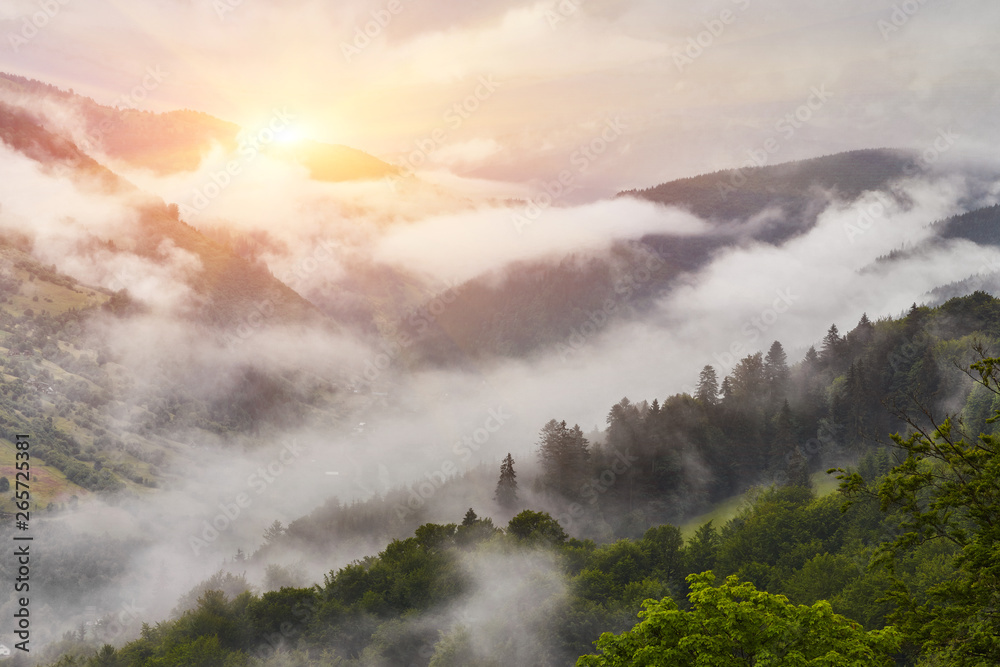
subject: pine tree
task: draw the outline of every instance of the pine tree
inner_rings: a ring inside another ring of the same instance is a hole
[[[553,419],[541,429],[539,444],[539,457],[543,469],[545,485],[568,498],[574,497],[585,479],[589,460],[588,443],[579,426],[567,427],[566,421],[558,422]]]
[[[822,361],[827,367],[834,366],[839,362],[844,341],[840,336],[836,324],[832,324],[824,338],[820,357]]]
[[[764,360],[764,373],[769,401],[775,404],[784,399],[786,395],[789,372],[787,361],[787,356],[780,342],[774,340]]]
[[[796,424],[788,401],[784,400],[783,404],[773,419],[773,437],[770,449],[769,461],[771,469],[776,469],[783,465],[784,459],[795,447]]]
[[[475,525],[478,519],[478,517],[472,508],[470,507],[464,517],[463,521],[461,525],[467,527]]]
[[[501,462],[500,474],[495,493],[494,498],[502,507],[509,508],[516,506],[518,500],[516,474],[514,470],[514,460],[509,452],[506,458]]]
[[[788,485],[812,489],[813,488],[812,481],[809,472],[809,463],[807,458],[799,448],[792,449],[792,451],[788,461],[787,474]]]
[[[694,397],[706,405],[716,405],[718,402],[719,388],[718,378],[715,369],[710,365],[705,365],[700,374],[695,396]]]
[[[727,375],[723,380],[720,388],[723,403],[727,403],[731,402],[733,394],[732,379]]]

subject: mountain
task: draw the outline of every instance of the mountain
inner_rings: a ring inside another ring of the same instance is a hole
[[[847,336],[833,338],[821,357],[812,353],[790,367],[781,358],[777,374],[760,374],[752,354],[738,365],[726,382],[734,391],[695,398],[682,393],[649,403],[623,400],[610,408],[605,443],[584,443],[591,456],[583,470],[563,467],[520,479],[515,507],[503,509],[491,498],[496,478],[482,467],[445,481],[427,497],[416,482],[349,505],[334,499],[286,526],[276,520],[264,533],[259,549],[238,556],[181,598],[176,614],[155,626],[136,627],[128,644],[104,647],[118,636],[102,621],[87,632],[67,633],[57,653],[95,656],[91,664],[143,664],[151,655],[173,664],[240,663],[252,655],[273,655],[317,665],[316,656],[375,664],[485,664],[498,654],[511,664],[573,664],[604,631],[621,632],[634,623],[643,600],[684,596],[693,575],[712,569],[720,578],[734,575],[800,606],[824,600],[823,614],[848,614],[870,628],[884,628],[903,605],[888,594],[897,582],[872,563],[874,549],[898,537],[912,507],[882,501],[875,490],[901,461],[883,442],[885,434],[906,428],[903,416],[886,408],[917,400],[907,417],[915,427],[930,429],[931,415],[949,401],[963,418],[955,430],[996,437],[991,393],[961,372],[976,356],[964,343],[974,336],[997,337],[1000,301],[981,293],[932,309],[914,307],[903,319],[861,320]],[[136,547],[88,535],[74,551],[50,548],[49,564],[77,600],[97,600],[102,618],[112,616],[119,600],[101,600],[87,575],[109,560],[124,572]],[[916,532],[898,581],[925,596],[927,571],[947,573],[955,548],[939,540],[919,540]],[[847,471],[864,492],[843,495],[814,492],[814,480],[830,477],[813,472],[848,459],[858,463]],[[717,501],[750,489],[733,517],[683,533],[680,522]],[[322,581],[300,569],[303,559],[323,564]],[[246,573],[264,571],[264,591],[253,590]],[[114,583],[120,574],[110,567],[100,584]],[[56,584],[48,576],[38,584],[47,594]],[[580,482],[559,490],[561,474]],[[370,555],[342,560],[368,545]],[[470,506],[459,526],[459,508]]]
[[[685,209],[705,219],[721,224],[746,221],[771,210],[779,212],[780,222],[760,238],[769,242],[779,242],[810,227],[831,197],[850,203],[867,191],[883,190],[894,181],[913,172],[918,155],[911,151],[891,149],[866,149],[775,165],[726,170],[668,182],[645,189],[620,192],[619,197],[630,196]]]
[[[130,228],[112,238],[92,237],[90,249],[79,249],[81,253],[107,252],[112,254],[131,253],[156,263],[166,262],[165,242],[198,258],[201,268],[186,277],[187,284],[204,300],[192,306],[190,313],[201,321],[225,327],[235,326],[266,299],[271,303],[275,316],[286,322],[298,322],[318,318],[315,309],[299,295],[271,275],[265,266],[250,262],[211,240],[179,219],[177,206],[168,206],[161,200],[143,193],[80,150],[73,142],[46,129],[37,118],[23,110],[0,103],[0,139],[11,148],[40,164],[46,171],[67,175],[82,189],[98,191],[99,195],[128,195],[136,213],[135,222]]]
[[[993,205],[949,218],[942,221],[935,222],[932,227],[941,239],[965,239],[981,245],[1000,246],[1000,205]]]
[[[85,149],[92,147],[111,158],[132,167],[149,169],[159,175],[196,170],[204,156],[217,146],[228,152],[240,149],[241,127],[201,112],[182,110],[159,113],[101,105],[91,99],[41,82],[0,72],[0,91],[6,91],[8,98],[27,99],[29,108],[42,108],[41,100],[50,100],[79,118],[81,135],[78,139]],[[265,146],[271,154],[286,160],[300,163],[307,167],[315,180],[334,182],[356,180],[377,179],[398,172],[395,167],[357,149],[307,140],[287,145],[280,145],[272,141]]]
[[[582,330],[637,314],[675,285],[678,277],[704,266],[718,250],[751,241],[777,245],[813,227],[819,214],[833,201],[850,202],[869,191],[889,191],[894,181],[908,174],[918,155],[904,150],[874,149],[849,152],[777,165],[725,171],[677,180],[646,189],[621,192],[617,197],[633,197],[683,209],[715,224],[721,233],[708,235],[650,234],[637,239],[622,239],[610,254],[522,262],[492,275],[475,277],[454,289],[454,303],[435,317],[424,317],[415,352],[419,358],[437,363],[452,363],[495,356],[524,356],[546,348],[563,345]],[[604,312],[608,298],[616,304],[612,312]]]

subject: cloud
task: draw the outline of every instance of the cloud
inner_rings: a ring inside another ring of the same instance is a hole
[[[475,138],[460,144],[450,144],[432,153],[431,158],[435,163],[451,167],[475,164],[483,161],[501,151],[503,147],[493,139]]]
[[[470,212],[430,217],[414,224],[391,228],[378,242],[372,256],[379,262],[402,265],[412,270],[447,281],[460,282],[502,267],[511,262],[565,255],[580,251],[603,251],[614,239],[637,239],[645,234],[662,233],[685,235],[705,231],[708,225],[689,214],[635,199],[621,199],[574,207],[553,207],[546,209],[530,224],[522,226],[517,220],[525,216],[525,208],[488,208]]]
[[[504,149],[484,158],[485,177],[526,181],[550,174],[549,154],[569,155],[575,147],[563,130],[627,110],[635,149],[627,156],[610,157],[588,185],[600,194],[745,162],[745,150],[759,146],[780,116],[799,105],[812,86],[827,84],[836,96],[824,113],[783,148],[782,160],[875,145],[919,146],[940,127],[951,127],[969,139],[968,151],[998,143],[1000,128],[990,109],[997,93],[998,68],[989,57],[998,39],[990,30],[1000,9],[988,1],[966,2],[959,8],[930,3],[900,18],[893,2],[798,3],[718,1],[679,8],[648,0],[623,0],[615,3],[491,2],[472,8],[406,4],[349,63],[341,51],[385,4],[359,0],[334,6],[313,0],[284,4],[242,3],[220,17],[211,3],[144,2],[129,4],[100,0],[82,8],[69,3],[11,60],[10,69],[74,87],[108,104],[134,88],[150,65],[171,73],[141,104],[153,109],[196,108],[250,126],[277,105],[292,108],[317,138],[358,147],[380,155],[397,155],[440,124],[444,111],[467,96],[479,75],[496,76],[503,88],[447,141],[457,147],[487,135]],[[0,32],[16,32],[36,5],[26,2],[13,7]],[[674,57],[701,37],[690,64],[679,68]],[[717,25],[724,10],[736,17],[721,29]]]

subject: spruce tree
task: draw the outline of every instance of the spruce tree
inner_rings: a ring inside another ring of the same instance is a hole
[[[714,368],[710,365],[705,365],[700,374],[695,396],[694,397],[706,405],[716,405],[718,401],[719,389],[718,377]]]
[[[545,486],[567,498],[574,498],[587,474],[589,458],[588,443],[578,425],[568,428],[565,421],[550,420],[541,430],[539,444],[539,457],[543,470],[543,481]]]
[[[764,360],[764,374],[769,402],[776,403],[784,399],[786,395],[789,372],[787,361],[787,356],[780,342],[774,340]]]
[[[513,508],[518,502],[516,474],[514,470],[514,460],[509,452],[506,457],[501,463],[500,474],[495,493],[494,498],[502,507],[509,508]]]

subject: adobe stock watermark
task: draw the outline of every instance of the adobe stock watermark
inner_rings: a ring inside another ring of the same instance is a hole
[[[391,331],[390,337],[383,346],[383,351],[366,360],[361,375],[351,378],[351,385],[356,387],[366,383],[373,384],[384,372],[388,370],[404,351],[423,338],[430,330],[431,326],[457,298],[455,290],[457,283],[451,282],[445,291],[437,295],[427,303],[404,316],[403,320],[413,332],[400,330],[399,322]]]
[[[581,145],[570,154],[570,164],[576,170],[565,169],[559,172],[552,181],[542,181],[543,192],[529,199],[528,203],[520,210],[511,212],[511,221],[516,231],[520,234],[540,217],[542,213],[567,194],[576,189],[574,185],[578,175],[584,174],[594,162],[606,153],[609,147],[623,135],[628,126],[617,117],[606,120],[600,132],[589,141]]]
[[[820,453],[826,447],[834,447],[838,446],[837,434],[845,429],[841,424],[822,422],[817,432],[817,437],[811,438],[801,445],[797,445],[783,456],[784,468],[775,475],[774,480],[778,485],[785,485],[790,481],[788,471],[791,467],[793,458],[797,455],[806,461]]]
[[[377,38],[381,35],[383,30],[391,24],[395,16],[403,12],[405,6],[402,0],[389,0],[384,7],[369,12],[371,19],[361,25],[356,25],[351,43],[341,41],[339,45],[341,52],[348,63],[358,56]],[[408,5],[414,0],[407,0]]]
[[[120,609],[117,613],[111,612],[106,614],[93,622],[94,632],[102,641],[110,643],[124,635],[141,621],[145,609],[137,607],[134,598],[130,602],[123,599]]]
[[[22,26],[18,33],[8,32],[8,42],[15,53],[19,53],[21,48],[25,46],[39,34],[61,11],[63,7],[69,4],[69,0],[35,0],[40,10],[22,18]]]
[[[961,136],[950,128],[946,129],[938,129],[935,138],[927,147],[922,150],[916,159],[904,167],[903,172],[909,177],[929,170],[940,158],[944,154],[950,150]]]
[[[450,478],[459,472],[458,464],[453,459],[447,459],[437,470],[425,474],[426,479],[409,487],[410,496],[405,503],[397,503],[394,509],[397,519],[402,519],[425,505]],[[453,444],[452,452],[461,461],[467,461],[510,421],[511,415],[505,411],[505,407],[502,405],[488,410],[487,417],[480,426]]]
[[[404,178],[412,176],[418,168],[430,161],[431,156],[447,142],[450,132],[459,129],[503,84],[495,80],[492,75],[480,75],[477,80],[477,85],[469,95],[451,104],[442,115],[445,126],[436,127],[423,138],[414,140],[415,149],[408,153],[403,159],[399,169],[399,173],[387,175],[385,179],[388,186],[395,192],[397,182]]]
[[[921,173],[929,171],[938,160],[955,145],[960,135],[949,129],[939,129],[936,136],[930,144],[918,154],[917,158],[905,165],[902,172],[907,176],[913,177]],[[865,205],[854,223],[844,222],[843,228],[849,242],[854,245],[856,238],[865,234],[874,226],[877,221],[884,219],[891,203],[888,197],[881,192],[874,192],[872,195],[877,201]]]
[[[212,0],[212,7],[221,21],[225,20],[227,14],[234,11],[243,4],[243,0]]]
[[[733,171],[728,181],[721,180],[715,185],[723,201],[731,193],[743,187],[748,180],[743,170],[767,165],[771,157],[779,152],[783,147],[782,139],[786,142],[792,139],[797,131],[809,123],[833,95],[826,87],[825,83],[818,87],[813,86],[804,103],[776,120],[774,130],[780,136],[772,136],[765,140],[759,149],[747,149],[748,160],[744,167]]]
[[[189,544],[195,556],[198,555],[232,526],[245,510],[252,506],[254,498],[246,491],[237,494],[228,501],[224,501],[218,504],[219,511],[214,517],[203,521],[201,533],[189,537]],[[286,443],[275,458],[266,465],[261,465],[246,478],[246,486],[258,496],[264,493],[283,473],[289,465],[302,456],[303,450],[295,439]]]
[[[270,318],[274,316],[276,311],[274,303],[269,297],[251,306],[244,316],[239,319],[235,326],[225,332],[223,336],[227,348],[234,349],[244,343],[263,327]]]
[[[782,314],[786,313],[798,299],[792,292],[790,288],[776,290],[774,299],[770,307],[766,308],[757,316],[751,318],[744,323],[740,330],[743,336],[742,340],[733,341],[726,352],[712,354],[714,358],[725,374],[731,371],[742,357],[751,352],[749,346],[759,340],[775,324]]]
[[[899,31],[920,11],[927,0],[905,0],[901,3],[893,4],[892,11],[887,19],[880,19],[876,22],[876,26],[880,32],[884,40],[888,41],[893,34]]]
[[[645,263],[616,282],[613,288],[616,297],[606,299],[598,310],[588,312],[587,320],[578,327],[574,327],[564,343],[558,343],[555,348],[562,362],[566,363],[572,355],[579,353],[585,346],[588,340],[598,333],[611,320],[618,309],[619,301],[625,300],[646,284],[650,282],[665,262],[659,254],[649,254]]]
[[[639,461],[638,457],[631,455],[629,451],[623,452],[614,449],[614,457],[610,466],[582,485],[580,490],[581,500],[592,506],[598,502],[600,495],[605,493],[614,486],[621,477],[632,468],[633,464]],[[580,502],[572,502],[566,511],[557,515],[554,519],[566,530],[585,514],[587,508]]]
[[[586,0],[560,0],[553,5],[555,6],[546,9],[544,13],[544,17],[551,30],[557,29],[560,24],[572,18],[583,4]]]
[[[189,219],[203,211],[226,189],[232,184],[234,178],[240,175],[244,167],[255,159],[262,149],[274,141],[285,130],[289,128],[296,117],[284,108],[280,110],[275,109],[272,116],[265,126],[257,130],[242,133],[237,150],[240,158],[228,161],[223,168],[211,173],[210,182],[193,190],[191,204],[179,204],[179,212]]]
[[[138,109],[139,103],[143,101],[164,82],[170,73],[163,70],[160,65],[147,67],[140,83],[114,101],[113,105],[120,109]],[[89,151],[94,148],[92,140],[100,141],[114,126],[114,120],[106,117],[97,127],[94,135],[82,139],[80,143],[82,149]]]
[[[294,266],[282,274],[279,280],[297,292],[306,279],[334,257],[334,250],[339,246],[338,242],[327,239],[320,239],[308,255],[299,259]]]
[[[702,24],[706,29],[688,38],[684,47],[673,51],[673,61],[678,71],[683,73],[684,69],[690,66],[717,42],[715,41],[722,36],[728,26],[736,22],[739,14],[727,8],[720,11],[718,17],[705,20]],[[733,4],[742,12],[746,11],[751,4],[750,0],[732,0]]]

